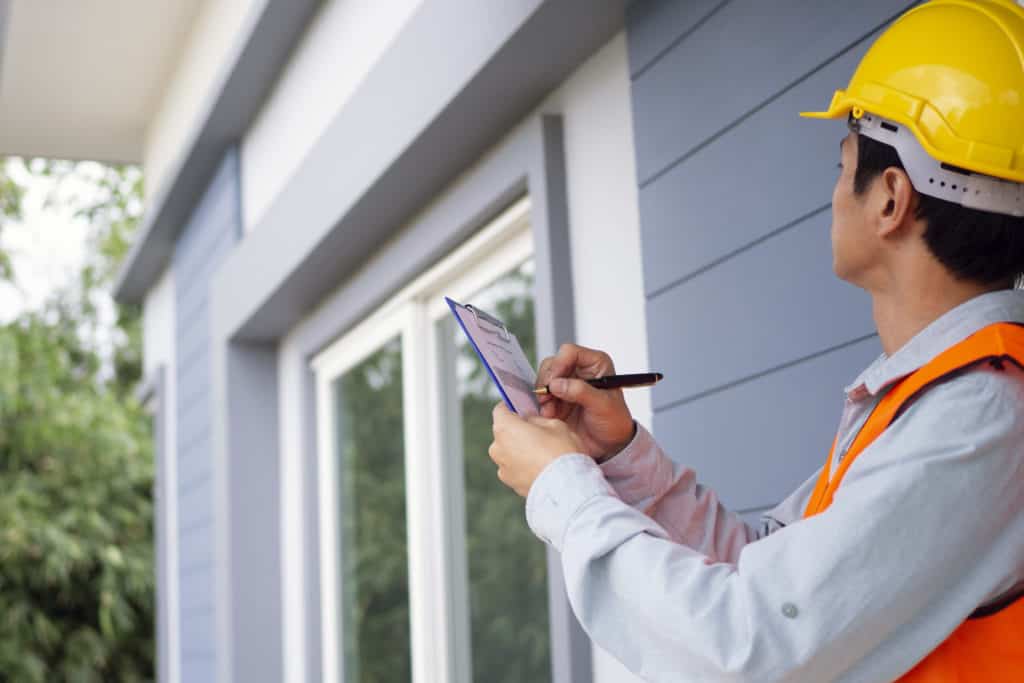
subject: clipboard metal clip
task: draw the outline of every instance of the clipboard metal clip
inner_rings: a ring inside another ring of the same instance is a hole
[[[511,340],[511,334],[503,322],[469,304],[464,307],[472,313],[476,321],[477,325],[484,329],[480,321],[485,322],[492,326],[497,328],[503,341],[507,342]]]

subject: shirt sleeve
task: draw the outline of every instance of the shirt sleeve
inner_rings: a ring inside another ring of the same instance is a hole
[[[570,603],[588,635],[635,673],[649,681],[886,681],[898,678],[946,638],[980,603],[1017,583],[1024,554],[1024,478],[1020,477],[1024,424],[1022,383],[977,371],[931,389],[854,461],[829,509],[744,546],[736,562],[723,562],[673,541],[663,526],[621,500],[594,463],[582,455],[563,456],[544,470],[529,493],[526,516],[531,527],[560,551]]]
[[[700,552],[715,561],[735,562],[743,546],[757,538],[757,534],[741,518],[724,507],[713,490],[698,483],[695,471],[670,459],[642,425],[637,424],[636,434],[626,448],[600,465],[600,470],[618,497],[625,503],[652,518],[664,529],[670,539]]]

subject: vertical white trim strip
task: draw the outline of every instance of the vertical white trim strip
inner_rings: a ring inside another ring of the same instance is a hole
[[[331,384],[334,378],[326,375],[318,375],[317,384],[318,442],[319,465],[318,469],[321,561],[320,566],[323,641],[322,656],[322,670],[324,683],[340,683],[338,649],[340,638],[337,562],[338,553],[337,494],[336,451],[333,437],[334,423],[332,418],[333,408],[333,397],[331,393]]]
[[[180,573],[177,459],[177,390],[176,363],[170,362],[165,367],[164,404],[160,407],[164,411],[165,447],[165,498],[166,532],[167,589],[168,629],[166,651],[168,659],[168,672],[170,683],[181,683],[180,618]],[[172,337],[171,359],[175,358],[174,342]]]
[[[445,619],[437,647],[444,657],[445,680],[451,683],[472,683],[468,570],[466,543],[465,504],[462,444],[460,438],[446,439],[446,435],[461,434],[461,406],[445,403],[455,388],[449,378],[455,375],[455,350],[437,335],[437,320],[428,315],[427,324],[429,331],[427,336],[428,357],[435,360],[428,374],[428,402],[430,406],[429,443],[431,461],[435,464],[435,478],[431,481],[438,502],[434,507],[440,549],[436,553],[438,583],[435,589],[444,613],[438,615]],[[455,333],[454,326],[442,328]]]
[[[281,514],[280,519],[282,604],[282,635],[283,671],[285,683],[307,683],[306,646],[306,550],[304,522],[305,517],[304,502],[305,498],[302,409],[304,405],[303,386],[304,359],[292,340],[287,338],[281,343],[278,358],[278,383],[281,400],[279,406],[279,453]]]
[[[407,553],[409,572],[409,601],[413,683],[429,683],[446,679],[443,670],[439,670],[439,650],[437,639],[444,631],[444,621],[438,622],[438,614],[443,618],[443,605],[436,604],[438,582],[431,555],[437,551],[431,540],[437,538],[438,531],[433,526],[435,502],[432,489],[433,469],[428,446],[428,417],[423,409],[426,387],[426,377],[430,363],[422,331],[425,320],[421,306],[413,304],[405,308],[405,322],[402,339],[403,359],[405,474],[407,537]]]

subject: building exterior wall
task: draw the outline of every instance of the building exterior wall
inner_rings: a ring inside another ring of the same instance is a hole
[[[647,0],[632,4],[626,29],[597,51],[546,97],[520,126],[546,112],[562,115],[577,342],[609,351],[621,372],[652,368],[668,375],[655,391],[629,392],[630,408],[674,457],[693,465],[729,506],[755,517],[819,467],[841,406],[840,390],[878,351],[866,295],[834,279],[827,236],[833,163],[842,126],[800,120],[795,112],[822,107],[843,84],[878,29],[905,9],[907,1],[871,0],[852,13],[839,3],[818,4],[812,13],[796,0],[768,4],[752,0]],[[147,354],[171,356],[177,418],[171,423],[177,458],[181,680],[203,681],[215,678],[213,489],[211,481],[210,326],[207,290],[211,278],[242,231],[260,222],[271,202],[291,180],[351,95],[421,3],[417,0],[388,4],[334,0],[323,6],[237,152],[228,154],[174,249],[173,279],[152,289],[153,311],[172,288],[175,348],[159,351],[160,316],[147,322]],[[301,456],[309,446],[308,361],[299,342],[301,322],[277,345],[282,603],[281,642],[286,682],[319,679],[318,623],[310,621],[316,559],[302,528],[310,523],[303,501],[310,483]],[[153,127],[147,164],[158,184],[184,129],[169,121],[187,119],[201,100],[182,98]],[[233,0],[220,6],[209,35],[239,27],[253,1]],[[618,663],[595,648],[593,668],[596,683],[635,681]],[[203,77],[183,66],[179,79],[202,85]]]
[[[159,395],[152,397],[159,413],[154,418],[156,443],[155,536],[157,548],[158,635],[157,652],[159,680],[163,683],[179,683],[178,619],[180,599],[177,574],[178,554],[177,498],[174,494],[177,490],[176,435],[176,356],[174,279],[173,270],[168,268],[149,292],[143,304],[143,377],[147,384],[154,383]]]
[[[641,259],[639,213],[635,182],[636,175],[626,38],[622,31],[585,62],[542,104],[540,111],[561,113],[564,123],[574,293],[576,302],[576,343],[607,350],[623,372],[648,365]],[[635,417],[646,425],[650,419],[650,391],[631,391],[626,398]]]
[[[561,112],[564,123],[566,170],[577,337],[572,341],[609,352],[620,372],[639,372],[648,368],[648,359],[638,205],[626,37],[623,31],[580,66],[540,107],[541,112]],[[595,683],[624,683],[635,680],[624,667],[598,647],[593,648],[593,674]],[[625,399],[638,422],[651,427],[650,389],[628,391]]]
[[[859,4],[856,13],[840,2],[808,4],[794,0],[767,3],[751,0],[678,2],[651,0],[632,4],[628,17],[647,318],[652,366],[667,375],[653,393],[655,434],[671,455],[694,467],[728,506],[752,517],[780,500],[821,465],[835,429],[843,400],[842,388],[880,351],[866,295],[832,275],[829,233],[831,193],[844,125],[798,119],[797,112],[826,107],[834,89],[843,87],[878,30],[909,7],[904,0],[873,0]]]
[[[243,140],[241,149],[244,223],[247,231],[251,229],[334,117],[339,112],[422,0],[394,0],[382,3],[371,0],[329,0],[321,8],[293,54],[280,79]]]
[[[143,304],[143,377],[151,376],[160,366],[173,367],[175,342],[174,329],[174,274],[172,269],[168,268],[148,293]]]
[[[215,680],[216,658],[214,584],[215,580],[212,458],[210,325],[208,304],[208,290],[210,279],[240,234],[238,163],[237,152],[227,155],[180,237],[173,256],[175,306],[177,435],[176,462],[177,466],[178,542],[179,561],[177,571],[180,594],[180,680],[198,683]]]
[[[620,33],[594,54],[544,100],[509,136],[544,113],[560,113],[564,122],[566,173],[578,342],[608,350],[621,368],[643,368],[647,366],[638,212],[625,33]],[[303,374],[309,372],[298,341],[308,321],[301,322],[279,345],[278,357],[280,402],[282,506],[282,567],[284,574],[284,641],[286,681],[315,680],[315,664],[300,654],[309,651],[308,639],[317,639],[306,616],[308,589],[303,586],[315,548],[304,547],[302,500],[312,493],[303,489],[302,453],[308,442],[303,415]],[[594,680],[600,683],[635,681],[617,662],[596,649],[594,653]],[[650,391],[630,391],[629,402],[636,419],[650,426]],[[479,197],[482,206],[492,198]]]
[[[143,161],[146,178],[147,200],[161,189],[178,162],[181,151],[187,147],[198,122],[207,113],[204,109],[211,93],[222,86],[221,81],[228,63],[234,56],[231,52],[238,44],[234,37],[250,30],[250,25],[266,0],[213,0],[203,3],[160,102],[145,134]]]

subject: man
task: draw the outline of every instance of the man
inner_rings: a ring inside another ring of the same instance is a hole
[[[620,392],[596,390],[581,380],[614,372],[610,357],[597,351],[567,344],[538,368],[538,385],[549,384],[554,396],[542,397],[542,417],[522,419],[500,405],[494,410],[494,442],[489,450],[501,480],[526,498],[527,521],[537,535],[560,551],[572,608],[591,637],[640,676],[653,681],[1024,681],[1024,293],[1013,288],[1024,272],[1024,9],[1012,0],[933,0],[906,13],[870,48],[846,91],[838,91],[825,118],[848,117],[850,132],[841,142],[841,168],[832,203],[833,268],[837,276],[869,292],[883,354],[846,389],[846,404],[828,463],[766,517],[758,531],[721,506],[712,492],[697,484],[695,472],[668,459],[646,430],[633,422]]]

